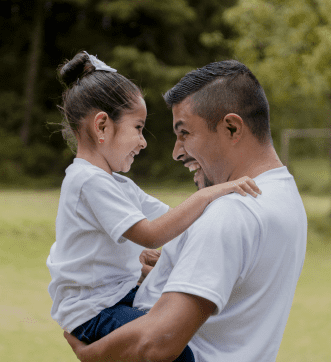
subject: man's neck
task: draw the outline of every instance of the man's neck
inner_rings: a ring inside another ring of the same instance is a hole
[[[283,166],[273,146],[271,144],[262,148],[257,152],[252,152],[245,157],[242,162],[238,163],[229,176],[228,181],[232,181],[244,176],[247,176],[251,178],[254,178],[263,173],[272,169],[278,168]]]

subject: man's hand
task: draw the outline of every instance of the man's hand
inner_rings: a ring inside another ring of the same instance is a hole
[[[125,361],[130,362],[165,361],[173,361],[180,355],[185,347],[193,336],[202,325],[212,314],[216,307],[214,303],[201,297],[183,293],[172,292],[162,293],[161,299],[151,308],[150,312],[122,326],[99,340],[88,345],[86,345],[65,331],[64,335],[77,357],[82,362],[112,362]]]
[[[87,346],[86,344],[82,342],[72,335],[65,331],[64,334],[64,336],[66,339],[79,360],[83,362],[88,360],[85,355],[85,352],[84,352]]]
[[[141,276],[138,281],[138,285],[140,285],[147,276],[151,270],[152,270],[159,258],[161,254],[161,250],[153,249],[146,249],[139,255],[139,260],[142,265],[141,274]]]

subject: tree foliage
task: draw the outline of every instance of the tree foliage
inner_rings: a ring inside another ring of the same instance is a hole
[[[61,103],[62,88],[55,75],[58,65],[82,49],[94,54],[132,80],[143,89],[148,109],[147,130],[146,135],[148,146],[133,165],[132,174],[153,179],[186,177],[187,171],[170,159],[174,141],[171,112],[166,109],[162,95],[188,71],[214,61],[236,57],[250,67],[264,86],[271,102],[272,113],[279,116],[272,126],[277,133],[283,127],[298,126],[298,120],[321,126],[325,118],[325,106],[316,107],[316,97],[329,96],[331,77],[330,63],[331,55],[330,19],[331,15],[330,1],[324,0],[222,0],[51,0],[13,0],[3,2],[0,20],[2,32],[0,59],[0,75],[3,81],[0,86],[0,132],[7,140],[0,149],[0,182],[15,182],[23,173],[37,178],[44,175],[61,176],[73,157],[62,139],[59,128],[50,124],[60,124],[61,116],[56,107]],[[9,151],[11,143],[16,150]]]
[[[322,97],[329,97],[331,82],[331,71],[329,66],[331,59],[331,2],[324,0],[240,0],[237,5],[224,12],[224,19],[237,31],[237,36],[230,41],[230,45],[235,55],[252,69],[268,91],[273,103],[277,105],[294,106],[295,100],[313,98],[315,102]]]
[[[153,135],[147,132],[148,147],[135,163],[133,169],[134,174],[152,177],[163,177],[171,173],[183,174],[182,168],[177,168],[170,158],[174,139],[172,131],[171,112],[166,109],[162,95],[182,77],[186,72],[215,60],[215,50],[210,45],[228,36],[230,32],[228,27],[218,22],[213,25],[214,14],[221,14],[226,7],[233,5],[234,1],[229,0],[221,4],[215,0],[200,1],[196,0],[115,0],[111,1],[99,0],[29,0],[14,0],[6,3],[0,22],[4,30],[1,44],[0,73],[5,82],[0,86],[0,106],[1,122],[0,129],[13,141],[18,149],[14,156],[7,155],[7,167],[0,166],[3,170],[0,180],[10,179],[15,180],[16,174],[7,169],[17,169],[32,176],[39,176],[51,173],[63,174],[65,167],[72,159],[56,126],[50,123],[60,124],[61,116],[56,107],[60,102],[62,89],[56,78],[56,70],[59,64],[81,50],[86,50],[91,54],[97,54],[99,58],[117,69],[121,73],[134,81],[143,89],[148,107],[148,117],[147,128]],[[227,58],[228,54],[227,46],[218,44],[217,54]],[[42,23],[42,33],[38,32]],[[21,139],[21,147],[17,146]],[[41,159],[42,154],[47,161]]]

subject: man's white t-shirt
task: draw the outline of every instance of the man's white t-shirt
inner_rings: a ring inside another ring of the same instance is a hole
[[[124,238],[122,234],[136,223],[145,218],[152,220],[162,215],[168,211],[169,207],[141,190],[135,183],[128,178],[114,173],[111,175],[83,159],[75,158],[73,164],[66,169],[66,175],[62,185],[58,213],[56,221],[56,241],[51,248],[47,263],[52,279],[48,289],[53,301],[51,315],[62,327],[70,332],[80,325],[94,317],[104,309],[112,306],[122,299],[136,284],[140,276],[141,265],[139,261],[139,255],[144,248]]]
[[[181,292],[199,296],[211,301],[217,306],[215,312],[198,331],[189,344],[194,353],[196,362],[268,362],[275,361],[290,310],[297,282],[304,262],[307,233],[307,220],[305,210],[294,180],[285,167],[280,167],[266,172],[256,177],[255,181],[263,193],[256,198],[251,196],[243,197],[237,194],[229,194],[214,201],[205,210],[203,214],[189,229],[176,239],[163,247],[161,256],[155,267],[140,287],[135,298],[134,306],[143,309],[150,309],[164,292]]]

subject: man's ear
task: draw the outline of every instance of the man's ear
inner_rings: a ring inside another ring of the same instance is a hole
[[[243,133],[243,129],[244,123],[241,117],[238,115],[234,113],[230,113],[225,116],[222,123],[225,131],[225,133],[233,143],[237,143],[241,138]]]

